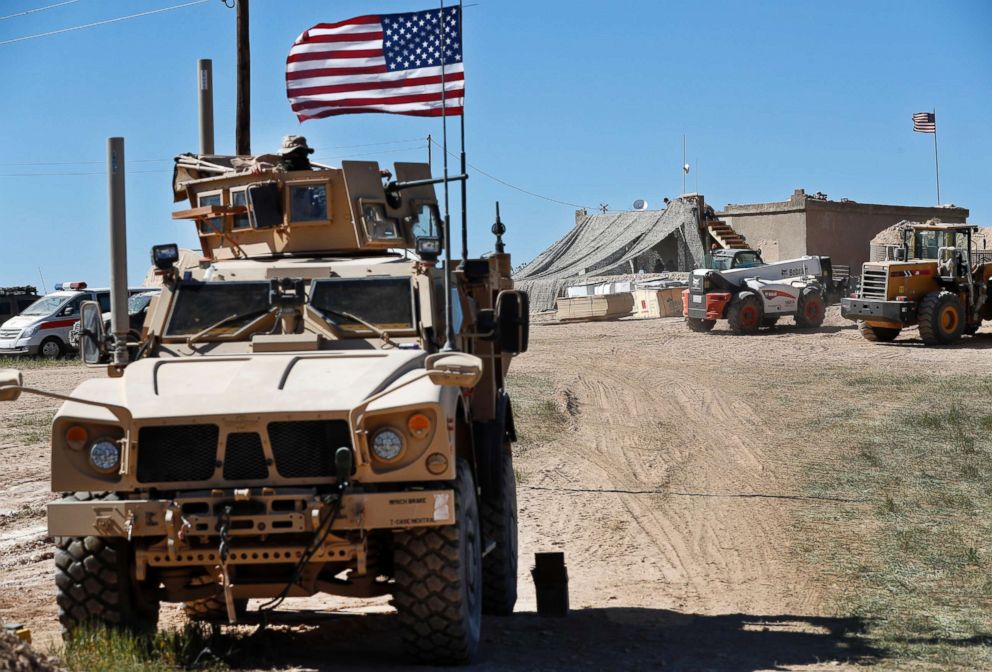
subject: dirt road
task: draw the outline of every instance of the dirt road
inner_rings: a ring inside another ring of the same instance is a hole
[[[537,323],[532,328],[531,351],[517,359],[510,375],[522,435],[515,454],[520,490],[521,596],[516,617],[484,622],[484,649],[475,669],[682,669],[687,670],[840,669],[869,655],[850,636],[860,624],[832,614],[831,597],[838,588],[803,559],[799,521],[805,512],[823,507],[873,505],[803,496],[803,481],[819,458],[817,437],[802,431],[832,403],[837,387],[822,371],[848,371],[871,378],[892,371],[967,371],[978,349],[990,346],[988,335],[970,342],[970,347],[926,349],[911,341],[891,346],[871,346],[833,310],[823,330],[805,333],[785,324],[766,335],[739,338],[722,331],[694,335],[677,319],[577,324]],[[41,641],[55,637],[50,559],[41,506],[47,501],[48,458],[42,422],[56,405],[26,398],[0,411],[0,619],[27,622]],[[271,669],[382,669],[398,665],[402,659],[388,604],[384,600],[351,602],[323,598],[289,604],[319,611],[306,617],[288,610],[262,639],[237,642],[235,648],[252,651],[254,664]],[[569,570],[572,615],[565,619],[538,619],[529,569],[535,551],[564,550]],[[90,373],[78,367],[26,370],[28,383],[66,391]],[[175,609],[166,612],[167,624],[181,621]]]

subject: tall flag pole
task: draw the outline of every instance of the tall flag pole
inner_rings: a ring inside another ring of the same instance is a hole
[[[462,266],[464,267],[467,261],[468,255],[468,235],[467,230],[468,226],[467,213],[467,165],[465,147],[465,122],[464,105],[463,110],[460,116],[460,139],[461,143],[460,160],[460,173],[464,177],[461,182],[461,200],[462,216],[461,227],[462,249]],[[459,0],[458,7],[458,34],[463,35],[463,11],[462,0]]]
[[[928,133],[933,135],[934,145],[936,182],[937,206],[941,204],[940,193],[939,170],[939,163],[936,124],[936,113],[934,108],[932,112],[913,113],[913,129],[915,132]]]
[[[450,233],[448,155],[447,138],[447,109],[445,85],[446,78],[447,46],[444,12],[444,0],[440,0],[438,31],[440,36],[441,80],[442,148],[443,152],[444,226],[445,280],[445,311],[446,315],[445,324],[446,339],[442,351],[455,351],[454,339],[453,316],[451,284],[451,247],[452,237]]]

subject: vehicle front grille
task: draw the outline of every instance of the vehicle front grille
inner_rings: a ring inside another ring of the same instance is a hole
[[[0,329],[0,339],[9,339],[16,338],[20,333],[22,329],[16,328],[18,329]]]
[[[203,481],[212,478],[216,467],[219,427],[211,423],[197,425],[157,426],[140,428],[138,439],[137,479],[142,483],[189,481]]]
[[[223,473],[225,479],[234,481],[263,479],[268,477],[268,468],[260,436],[254,432],[245,432],[243,433],[232,433],[227,436],[226,455],[225,454]]]
[[[326,477],[335,475],[334,452],[341,446],[351,447],[351,434],[347,422],[343,420],[323,420],[315,421],[273,422],[268,425],[268,431],[277,470],[280,476],[287,478],[314,477]]]
[[[885,300],[887,297],[887,287],[888,269],[885,267],[870,267],[866,266],[863,270],[863,274],[861,286],[861,296],[865,298],[880,299]]]

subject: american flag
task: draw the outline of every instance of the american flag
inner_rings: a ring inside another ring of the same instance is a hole
[[[462,115],[464,100],[464,73],[462,60],[461,15],[458,6],[417,12],[362,16],[335,23],[315,25],[297,38],[287,58],[287,95],[300,121],[342,114],[365,113],[389,113],[422,116],[442,116],[442,65],[444,69],[444,106],[447,115]]]
[[[928,133],[935,133],[936,131],[935,113],[930,112],[913,113],[913,130],[917,132]]]

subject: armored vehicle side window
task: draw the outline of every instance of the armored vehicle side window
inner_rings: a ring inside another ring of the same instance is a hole
[[[306,185],[289,185],[290,211],[290,221],[294,222],[321,221],[327,221],[327,189],[325,184],[308,184]]]
[[[247,194],[246,190],[231,190],[231,205],[247,207]],[[248,213],[234,216],[232,229],[236,230],[250,228],[250,223]]]
[[[367,333],[370,329],[359,321],[349,318],[345,313],[387,330],[410,330],[415,328],[414,317],[414,298],[411,280],[406,277],[374,277],[370,278],[338,278],[315,281],[311,290],[310,304],[342,331]]]
[[[200,224],[200,230],[202,234],[220,233],[223,229],[222,222],[222,218],[218,217],[205,220]],[[213,205],[218,206],[222,205],[222,195],[219,193],[207,195],[200,195],[198,201],[199,206],[209,206]]]
[[[438,208],[436,204],[421,204],[415,208],[415,220],[413,232],[415,237],[432,236],[438,235],[441,229]]]
[[[436,317],[435,322],[437,326],[436,333],[442,337],[445,332],[446,310],[444,287],[444,276],[440,269],[434,280],[435,310]],[[451,292],[452,314],[454,331],[456,334],[460,332],[463,326],[464,316],[458,288],[452,283]]]
[[[372,204],[364,204],[362,210],[362,214],[367,236],[374,241],[392,241],[399,239],[399,231],[398,224],[395,218],[386,217],[385,205],[376,203]]]
[[[167,336],[188,336],[196,334],[214,325],[218,325],[211,335],[222,335],[234,333],[270,310],[270,284],[266,282],[209,282],[184,284],[180,286],[166,333]]]

